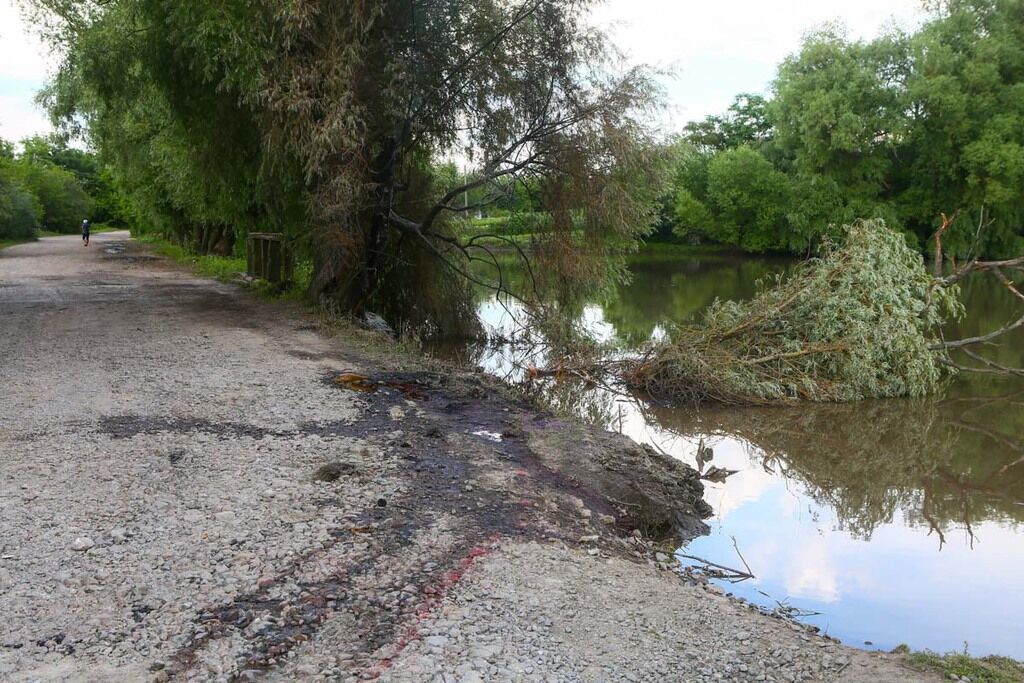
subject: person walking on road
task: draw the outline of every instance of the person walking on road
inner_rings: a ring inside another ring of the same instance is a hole
[[[83,245],[87,247],[89,245],[90,231],[91,225],[89,219],[83,219],[81,227],[82,233]]]

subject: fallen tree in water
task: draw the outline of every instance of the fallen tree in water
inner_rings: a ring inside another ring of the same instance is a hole
[[[663,341],[652,344],[639,358],[624,363],[624,378],[629,387],[672,402],[716,402],[728,404],[768,404],[801,401],[838,402],[887,397],[915,397],[934,392],[946,376],[959,370],[1017,372],[1013,369],[996,366],[968,348],[1024,326],[1024,317],[985,336],[948,342],[942,338],[942,325],[964,315],[957,283],[970,272],[987,271],[997,276],[1018,297],[1024,298],[1000,268],[1024,267],[1024,259],[994,263],[970,260],[946,278],[929,273],[921,256],[907,245],[903,236],[878,221],[862,221],[846,228],[842,244],[827,245],[823,256],[803,263],[791,276],[763,283],[759,293],[749,302],[715,301],[700,324],[675,326]],[[958,365],[949,357],[952,349],[962,350],[983,365],[974,367]],[[952,223],[944,220],[944,231]]]

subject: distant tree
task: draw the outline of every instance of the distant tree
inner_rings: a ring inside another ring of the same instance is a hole
[[[903,40],[885,39],[872,43],[849,42],[840,32],[826,30],[807,37],[799,53],[783,61],[773,86],[775,95],[769,109],[778,144],[792,153],[797,171],[806,174],[821,174],[833,179],[848,197],[877,199],[886,197],[892,188],[887,184],[896,156],[895,152],[908,132],[902,84],[905,80],[906,44]]]
[[[962,222],[973,226],[954,229],[943,241],[950,253],[968,254],[983,206],[990,225],[983,238],[986,252],[1002,257],[1024,253],[1024,3],[1012,0],[951,0],[936,4],[936,15],[910,40],[910,60],[913,68],[906,87],[910,103],[907,107],[912,124],[900,154],[905,161],[898,181],[901,192],[898,210],[922,242],[933,234],[939,212],[962,208]]]
[[[1014,255],[1024,251],[1024,97],[1024,4],[1014,0],[951,0],[931,5],[932,17],[912,36],[895,31],[871,42],[852,42],[836,31],[827,30],[808,37],[800,52],[784,61],[774,85],[775,97],[768,109],[777,144],[793,161],[794,169],[805,177],[820,175],[836,185],[840,201],[831,217],[834,222],[847,222],[856,217],[885,217],[888,224],[910,230],[921,247],[933,235],[940,213],[961,209],[964,223],[988,222],[980,247],[994,257]],[[975,229],[962,227],[949,233],[946,252],[963,256],[974,248]]]
[[[689,239],[696,235],[713,235],[717,233],[714,225],[715,219],[705,205],[693,195],[687,187],[679,187],[676,194],[674,207],[675,221],[675,234],[685,239]]]
[[[708,155],[682,135],[665,143],[663,154],[666,160],[669,181],[656,199],[658,211],[654,232],[648,237],[648,241],[674,241],[678,238],[692,239],[691,231],[680,227],[678,223],[678,207],[680,190],[686,188],[691,194],[696,193],[703,199],[706,188],[706,170]]]
[[[700,149],[709,152],[716,152],[723,151],[731,147],[725,128],[725,119],[717,115],[708,115],[703,120],[689,122],[684,127],[684,133],[685,139]]]
[[[25,189],[31,193],[41,210],[40,219],[40,227],[54,232],[71,233],[77,231],[82,220],[91,217],[93,202],[82,187],[74,174],[45,161],[32,161],[28,158],[19,159],[16,171],[17,175]]]
[[[688,123],[684,128],[684,136],[687,141],[706,152],[719,152],[745,145],[752,145],[769,140],[772,134],[772,127],[768,118],[767,101],[762,95],[743,93],[736,97],[724,116],[710,115],[701,121]]]
[[[708,236],[722,243],[738,245],[747,250],[757,252],[786,249],[790,247],[785,220],[786,211],[791,199],[789,179],[782,173],[774,169],[769,161],[749,147],[742,147],[716,155],[708,165],[707,201],[716,219],[710,226]]]
[[[124,207],[122,195],[116,187],[114,176],[103,164],[94,152],[69,146],[65,138],[57,134],[46,136],[32,136],[21,141],[22,160],[34,163],[47,163],[73,173],[83,189],[93,202],[91,219],[98,223],[124,223]]]
[[[14,162],[13,144],[0,139],[0,239],[20,239],[33,237],[38,229],[41,208],[32,193],[24,186]]]

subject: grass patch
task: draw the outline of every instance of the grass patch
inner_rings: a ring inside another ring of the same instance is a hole
[[[911,667],[920,671],[932,671],[940,673],[951,680],[953,676],[969,678],[974,683],[1024,683],[1024,664],[1007,657],[993,656],[974,658],[965,651],[960,653],[937,654],[929,651],[917,652],[910,652],[906,645],[901,645],[894,651],[907,654],[907,662]]]
[[[155,252],[176,262],[188,266],[197,274],[222,281],[234,281],[239,273],[245,273],[247,265],[244,257],[231,256],[201,255],[193,254],[183,247],[168,241],[160,237],[151,235],[143,235],[135,238],[139,241],[150,245]]]
[[[215,255],[197,255],[178,245],[155,235],[138,235],[135,239],[149,245],[154,252],[192,269],[196,274],[226,282],[240,283],[238,277],[247,271],[247,261],[244,255],[219,256]],[[269,282],[258,280],[247,285],[262,296],[268,298],[304,301],[306,292],[312,279],[312,262],[300,261],[295,264],[292,286],[283,290]]]

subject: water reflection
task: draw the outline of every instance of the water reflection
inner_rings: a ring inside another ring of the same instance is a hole
[[[738,547],[757,578],[727,589],[770,607],[776,600],[822,613],[810,620],[847,642],[889,648],[902,643],[939,650],[961,649],[966,641],[974,654],[995,653],[1024,658],[1024,632],[1018,620],[1024,609],[1024,380],[967,375],[951,383],[943,396],[920,400],[871,401],[848,405],[811,405],[792,408],[670,408],[649,405],[618,393],[569,382],[545,383],[543,397],[559,409],[583,415],[693,464],[700,440],[714,447],[713,465],[739,471],[722,483],[706,483],[706,498],[715,511],[710,535],[692,542],[685,552],[730,566],[741,566],[734,547]],[[786,268],[785,263],[760,260],[659,260],[634,263],[634,280],[610,300],[584,306],[582,319],[597,335],[632,347],[661,333],[663,321],[692,319],[717,297],[739,298],[751,295],[757,279]],[[976,334],[1016,317],[1014,299],[995,283],[979,279],[964,284],[969,315],[950,335]],[[511,348],[461,347],[456,354],[497,374],[516,378],[518,356]],[[1024,333],[986,351],[999,363],[1024,366]],[[511,323],[502,307],[484,299],[479,312],[487,325],[506,330]]]
[[[1012,422],[1007,434],[995,423],[1020,411],[1022,391],[1012,395],[970,399],[869,401],[853,405],[832,405],[795,408],[685,411],[654,407],[647,416],[664,429],[683,435],[699,434],[736,440],[745,446],[749,457],[766,472],[800,484],[815,504],[833,509],[840,530],[867,541],[875,530],[901,514],[908,525],[924,527],[935,535],[941,549],[947,530],[962,529],[970,537],[974,523],[993,519],[1019,525],[1024,519],[1024,445],[1014,440]]]

